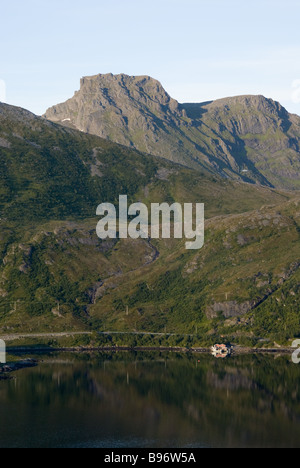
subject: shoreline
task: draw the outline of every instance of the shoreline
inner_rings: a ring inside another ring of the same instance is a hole
[[[195,348],[175,347],[144,347],[138,346],[134,347],[126,346],[104,347],[86,347],[82,346],[76,347],[37,347],[30,345],[26,346],[13,346],[7,348],[7,353],[16,353],[18,352],[31,354],[35,352],[39,353],[46,352],[112,352],[155,352],[153,351],[162,352],[176,352],[188,354],[188,353],[199,354],[211,354],[211,348],[200,347]],[[255,354],[289,354],[294,352],[294,348],[253,348],[236,346],[238,347],[233,347],[232,356],[236,355]]]
[[[28,345],[30,346],[14,347],[8,348],[7,352],[12,354],[17,353],[23,353],[28,355],[50,353],[56,352],[60,353],[67,352],[75,353],[102,352],[107,353],[130,352],[165,352],[187,354],[208,354],[212,356],[211,348],[188,348],[166,347],[130,347],[126,346],[114,347],[64,347],[60,348],[42,347],[36,347]],[[261,354],[280,355],[286,355],[291,354],[294,350],[294,348],[255,348],[237,347],[233,349],[233,353],[225,358],[228,358],[236,356]],[[0,381],[12,379],[10,374],[22,369],[35,367],[40,363],[37,359],[28,358],[17,362],[4,364],[0,364]]]
[[[25,360],[17,362],[9,363],[0,365],[0,380],[6,380],[10,378],[10,374],[19,370],[26,368],[30,368],[35,367],[38,365],[38,361],[34,359],[25,359]]]

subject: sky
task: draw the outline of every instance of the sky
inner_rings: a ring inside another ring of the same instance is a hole
[[[159,80],[170,95],[180,102],[202,102],[235,95],[250,94],[260,94],[281,102],[289,111],[300,115],[300,0],[294,0],[103,0],[11,0],[7,2],[0,0],[1,27],[0,32],[0,101],[23,107],[39,115],[43,114],[48,107],[70,98],[79,87],[80,77],[103,73],[125,73],[129,75],[149,75]]]

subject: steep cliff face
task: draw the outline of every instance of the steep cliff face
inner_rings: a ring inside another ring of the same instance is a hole
[[[226,178],[236,179],[280,188],[299,189],[300,156],[299,152],[300,130],[300,118],[290,114],[278,103],[260,96],[244,96],[228,98],[205,104],[180,104],[170,97],[159,82],[147,76],[133,77],[121,74],[116,76],[109,74],[83,78],[80,89],[73,97],[65,103],[54,106],[45,113],[45,118],[118,143],[180,163],[195,169],[203,167]]]
[[[60,104],[48,110],[45,115],[47,119],[77,128],[82,131],[96,135],[112,141],[156,155],[170,157],[173,151],[178,152],[176,139],[167,141],[171,148],[165,148],[167,128],[171,126],[177,127],[180,123],[181,112],[178,103],[169,96],[159,82],[148,77],[131,77],[124,75],[109,75],[82,78],[80,91],[75,93],[74,97],[64,104]]]
[[[221,160],[228,158],[229,165],[237,172],[242,172],[246,177],[255,175],[261,183],[283,188],[299,188],[300,154],[299,150],[300,134],[300,120],[298,116],[289,114],[279,103],[261,96],[242,96],[216,101],[202,107],[203,114],[202,119],[202,124],[211,129],[216,135],[215,142],[218,146],[217,153]]]

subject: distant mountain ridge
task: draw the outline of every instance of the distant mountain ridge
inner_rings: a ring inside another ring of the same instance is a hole
[[[199,104],[180,104],[168,94],[157,80],[147,76],[136,77],[125,75],[100,74],[95,76],[82,78],[80,89],[72,98],[47,110],[44,117],[49,120],[93,134],[117,143],[197,169],[204,168],[223,177],[284,189],[300,189],[300,117],[288,113],[279,103],[261,96],[240,96]]]

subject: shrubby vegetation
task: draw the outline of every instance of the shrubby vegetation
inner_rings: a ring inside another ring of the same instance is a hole
[[[275,342],[283,344],[300,335],[299,302],[299,196],[211,177],[135,151],[35,118],[29,121],[11,116],[5,119],[0,115],[0,135],[10,142],[10,147],[0,148],[0,332],[43,332],[79,330],[167,333],[163,335],[98,335],[91,340],[85,337],[84,342],[122,346],[205,346],[220,340],[252,346],[272,346]],[[205,202],[207,223],[205,247],[199,252],[187,252],[182,241],[122,241],[100,242],[96,235],[96,206],[102,202],[118,203],[119,194],[128,194],[130,202]],[[249,303],[249,307],[238,315],[238,308]],[[228,303],[233,304],[234,313],[228,311]],[[157,175],[163,169],[164,177]]]

